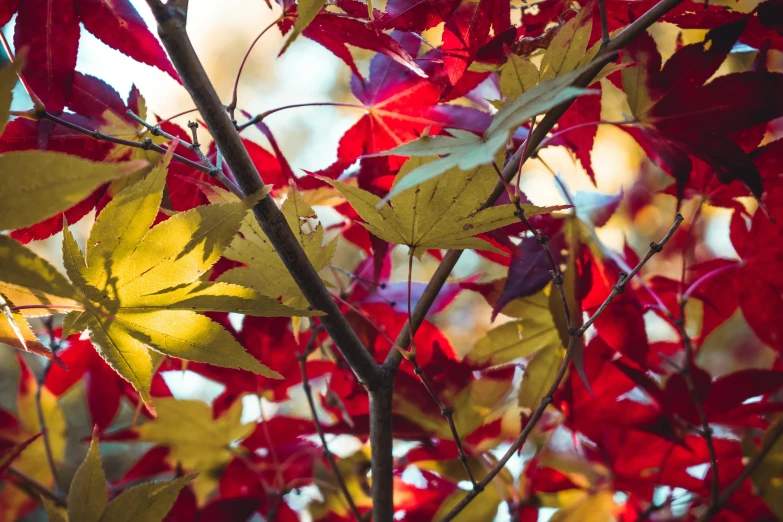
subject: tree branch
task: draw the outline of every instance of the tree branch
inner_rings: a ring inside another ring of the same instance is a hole
[[[158,23],[158,32],[178,73],[205,121],[215,141],[245,194],[252,194],[263,188],[264,184],[240,138],[232,120],[227,113],[194,50],[185,29],[185,20],[177,9],[154,0],[147,0]],[[253,209],[257,220],[296,283],[313,308],[327,313],[319,319],[361,383],[370,390],[383,384],[383,372],[362,343],[330,296],[324,284],[313,267],[276,204],[269,196],[261,199]]]
[[[67,121],[48,112],[44,111],[36,114],[39,119],[46,119],[79,133],[90,137],[99,141],[105,141],[133,148],[145,150],[152,150],[161,154],[165,154],[167,149],[154,143],[149,137],[140,142],[115,137],[96,130],[90,130],[73,123]],[[172,157],[182,163],[201,172],[209,174],[209,168],[196,162],[190,160],[175,153]]]
[[[593,60],[594,65],[574,82],[574,86],[586,87],[600,71],[614,53],[624,47],[666,13],[678,5],[683,0],[662,0],[614,37],[605,48],[604,52]],[[519,149],[503,168],[502,174],[507,183],[513,179],[521,163],[537,152],[539,146],[569,107],[573,101],[568,101],[549,111],[528,138],[530,143],[526,148],[527,153],[523,158],[523,146]],[[444,257],[433,276],[427,285],[412,314],[413,322],[413,333],[417,330],[450,274],[462,254],[462,250],[450,250]],[[392,371],[396,370],[402,359],[401,354],[395,350],[390,352],[384,363],[385,367]],[[505,185],[499,182],[482,208],[487,208],[493,205],[505,189]],[[410,343],[409,328],[405,327],[401,331],[396,344],[405,350]]]
[[[222,169],[217,168],[206,156],[201,150],[197,135],[198,123],[188,121],[188,126],[191,130],[193,142],[192,143],[172,135],[162,130],[160,124],[156,125],[150,124],[130,110],[125,113],[147,129],[153,136],[161,136],[171,141],[178,140],[180,143],[188,148],[198,156],[202,165],[208,169],[207,173],[219,181],[236,196],[241,199],[245,196],[240,189],[223,173]]]
[[[67,507],[66,501],[49,488],[41,484],[33,478],[23,472],[9,466],[4,473],[14,478],[16,485],[27,492],[32,497],[39,501],[39,497],[44,497],[52,501],[59,507]]]
[[[52,474],[54,486],[56,491],[62,490],[59,474],[53,454],[42,403],[42,392],[46,379],[52,367],[52,361],[50,360],[45,363],[43,372],[38,376],[35,397],[36,412],[40,430],[42,434],[42,440],[48,465]],[[60,347],[60,342],[55,341],[53,326],[53,319],[50,315],[45,323],[48,330],[50,349],[55,355]]]
[[[697,522],[707,522],[717,514],[755,470],[774,447],[783,434],[783,422],[779,422],[774,426],[773,430],[758,452],[749,462],[737,478],[721,493],[716,502],[712,503],[705,513],[699,518]]]
[[[342,473],[338,467],[333,454],[328,447],[324,431],[318,417],[306,368],[306,362],[307,358],[314,350],[319,330],[315,328],[311,330],[311,336],[305,349],[302,353],[297,353],[297,359],[299,362],[303,386],[311,412],[315,426],[323,447],[323,453],[334,473],[339,485],[340,489],[344,496],[357,521],[361,522],[363,518],[356,505],[348,489]]]
[[[582,327],[571,330],[565,356],[559,368],[555,378],[547,393],[542,399],[539,405],[533,413],[520,434],[512,445],[482,481],[445,515],[439,522],[448,522],[458,515],[493,479],[503,468],[508,461],[525,442],[532,430],[543,415],[548,405],[552,403],[555,394],[565,375],[572,357],[576,342],[619,293],[623,291],[628,282],[636,275],[652,256],[660,252],[679,226],[683,219],[682,215],[678,213],[674,223],[668,233],[657,243],[651,243],[649,252],[639,262],[629,275],[621,277],[613,290],[598,309]]]

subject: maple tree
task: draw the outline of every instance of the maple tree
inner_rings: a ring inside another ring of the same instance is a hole
[[[266,1],[277,17],[248,47],[229,98],[214,89],[186,33],[189,0],[146,0],[158,25],[156,38],[130,0],[0,0],[0,27],[13,22],[13,41],[1,36],[8,62],[0,71],[0,412],[0,520],[103,521],[301,520],[360,521],[752,521],[783,520],[783,401],[783,277],[783,100],[781,0],[712,3],[688,0],[539,0]],[[282,55],[309,38],[337,56],[350,76],[350,94],[356,102],[301,103],[251,115],[236,94],[249,53],[269,31],[280,31]],[[106,81],[75,70],[82,28],[116,51],[169,74],[193,99],[187,128],[153,114],[135,85],[124,100]],[[358,118],[339,140],[334,161],[315,172],[296,169],[265,120],[274,113],[309,105],[348,106]],[[645,160],[618,194],[603,193],[598,148],[604,128],[643,150]],[[194,376],[221,389],[211,402],[184,396],[169,376]],[[533,164],[549,172],[560,199],[528,180]],[[556,154],[569,158],[586,191],[549,164]],[[465,250],[476,253],[464,278],[451,277]],[[42,255],[35,241],[58,242],[59,260]],[[262,132],[264,146],[242,135],[251,126]],[[621,241],[610,241],[606,231],[621,229]]]

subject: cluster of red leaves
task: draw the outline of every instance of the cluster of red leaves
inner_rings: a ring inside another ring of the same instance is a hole
[[[783,144],[768,139],[769,122],[783,115],[783,75],[766,70],[767,50],[783,51],[779,0],[768,0],[748,15],[727,7],[685,1],[662,18],[682,28],[710,29],[704,43],[681,47],[665,64],[651,35],[642,33],[619,59],[636,66],[638,81],[650,103],[627,130],[676,182],[663,193],[733,211],[728,232],[738,260],[692,254],[705,233],[695,228],[675,237],[663,256],[691,264],[681,280],[658,276],[631,285],[598,320],[584,350],[584,371],[591,389],[572,371],[559,391],[542,430],[558,436],[557,459],[579,461],[601,472],[591,485],[628,495],[619,517],[633,521],[652,501],[656,487],[682,488],[692,493],[689,510],[708,505],[711,476],[691,473],[693,467],[711,464],[706,441],[688,427],[701,422],[682,375],[675,369],[686,357],[682,340],[657,340],[648,336],[648,320],[653,314],[676,330],[682,317],[681,300],[685,294],[703,305],[701,331],[691,341],[697,354],[707,337],[740,312],[761,343],[783,352],[783,278],[777,271],[783,262]],[[545,47],[570,14],[571,1],[544,0],[524,9],[519,26],[511,23],[511,2],[500,0],[390,0],[371,16],[363,2],[339,0],[320,12],[302,34],[329,49],[352,70],[351,92],[366,111],[340,140],[336,161],[317,174],[328,177],[355,176],[360,187],[383,197],[406,158],[371,155],[449,128],[483,133],[492,118],[484,100],[501,98],[493,73],[470,70],[472,63],[499,64],[513,51],[524,54]],[[137,60],[177,76],[162,49],[128,0],[0,0],[0,26],[15,18],[15,48],[27,48],[23,76],[51,113],[89,130],[124,121],[131,135],[141,131],[125,111],[141,112],[140,95],[134,87],[126,101],[103,81],[74,71],[81,24],[103,42]],[[167,520],[244,521],[254,513],[286,521],[299,519],[281,496],[294,489],[317,482],[325,462],[314,439],[313,421],[280,415],[258,423],[217,477],[219,484],[207,502],[198,503],[192,489],[183,490]],[[447,470],[458,462],[457,449],[437,408],[426,396],[411,366],[403,363],[395,384],[394,437],[418,443],[396,465],[397,520],[429,521],[463,478]],[[744,369],[714,376],[701,359],[688,361],[707,420],[725,431],[715,439],[721,489],[733,482],[743,468],[742,435],[756,435],[782,407],[773,397],[783,385],[779,356],[772,370]],[[391,282],[390,246],[358,226],[358,217],[347,204],[336,207],[347,221],[340,234],[368,254],[341,292],[344,314],[378,362],[384,361],[407,318],[407,298],[415,305],[425,285]],[[238,330],[225,314],[212,314],[253,355],[285,378],[276,382],[245,372],[191,362],[186,368],[225,386],[211,408],[217,420],[248,393],[284,404],[303,384],[297,355],[312,345],[329,345],[326,334],[307,331],[294,335],[290,319],[243,318]],[[558,264],[572,259],[579,286],[573,290],[582,312],[593,313],[611,291],[620,274],[639,261],[630,247],[621,255],[600,257],[585,241],[567,233],[573,226],[603,227],[622,203],[623,193],[615,197],[575,193],[576,218],[537,217],[532,221],[547,237]],[[417,356],[436,392],[449,400],[492,393],[497,407],[514,391],[514,378],[527,359],[498,367],[465,363],[435,322],[425,321],[416,334]],[[512,301],[539,293],[551,282],[548,257],[521,224],[507,227],[487,238],[513,256],[484,255],[509,269],[507,278],[482,285],[471,279],[445,287],[430,314],[441,312],[464,290],[480,291],[497,315]],[[98,356],[88,340],[71,337],[60,354],[69,371],[53,366],[43,386],[58,397],[82,381],[90,418],[102,433],[116,420],[123,397],[139,408],[138,395]],[[325,380],[329,388],[315,398],[333,421],[325,430],[369,439],[368,397],[340,355],[325,350],[305,363],[307,378]],[[50,123],[19,118],[10,122],[0,140],[0,152],[46,148],[102,162],[126,157],[132,152]],[[537,497],[587,487],[540,455],[524,462],[524,485],[511,505],[521,521],[538,519]],[[466,418],[460,434],[469,458],[479,460],[488,449],[513,440],[520,428],[479,410],[456,412]],[[293,182],[303,191],[325,186],[313,176],[296,177],[267,126],[256,124],[272,145],[271,152],[248,140],[245,144],[266,183],[282,188]],[[208,202],[201,188],[213,178],[174,161],[167,179],[167,206],[180,212]],[[23,242],[46,238],[110,200],[111,193],[104,187],[60,215],[11,234]],[[124,476],[120,484],[183,471],[169,459],[170,449],[161,443],[148,451]],[[771,513],[747,480],[731,500],[732,509],[721,520],[767,520]],[[595,182],[590,157],[597,127],[588,125],[553,143],[569,148]],[[624,27],[654,5],[655,1],[606,0],[610,32]],[[738,43],[761,50],[752,70],[711,79]],[[600,120],[600,96],[581,97],[560,121],[558,130]],[[166,360],[153,380],[153,396],[171,396],[160,372],[184,369],[179,361]],[[361,76],[348,45],[374,51],[367,77]],[[296,16],[296,3],[282,0],[281,33],[289,31]],[[422,32],[443,25],[442,42],[422,47]],[[419,467],[425,485],[401,479],[409,466]],[[750,215],[738,198],[753,195],[763,208]],[[28,441],[0,439],[2,451],[19,452]],[[319,520],[348,520],[349,512],[327,508]],[[132,428],[104,436],[112,440],[134,440]],[[366,487],[366,463],[356,461],[353,472]],[[175,136],[189,137],[183,128],[167,122],[162,128]],[[602,38],[597,9],[589,45]],[[197,162],[196,154],[181,146],[176,152]],[[633,215],[650,200],[628,204]],[[618,72],[608,79],[628,90]],[[525,140],[527,129],[519,129],[514,141]]]

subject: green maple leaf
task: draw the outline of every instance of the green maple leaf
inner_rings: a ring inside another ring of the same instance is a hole
[[[483,210],[479,209],[494,188],[497,176],[492,165],[480,165],[466,172],[454,167],[445,174],[421,184],[415,190],[398,193],[391,199],[390,204],[384,204],[380,198],[366,191],[339,181],[323,179],[338,189],[364,221],[363,226],[376,236],[391,243],[406,245],[419,257],[428,249],[464,249],[468,248],[488,250],[495,249],[487,242],[474,236],[519,221],[515,215],[516,207],[512,204],[495,206]],[[431,160],[412,157],[403,167],[395,180],[395,187]],[[521,205],[528,217],[550,212],[564,207],[538,207],[531,205]]]
[[[93,437],[86,457],[75,473],[69,489],[67,514],[60,510],[46,499],[42,499],[49,520],[53,522],[160,522],[171,509],[180,491],[195,478],[195,475],[188,475],[174,480],[147,482],[125,490],[110,502],[106,502],[109,494],[105,476],[98,449],[97,439]]]
[[[289,306],[306,309],[308,303],[301,291],[268,238],[252,215],[248,215],[241,224],[239,234],[232,241],[224,253],[226,258],[243,263],[245,266],[232,269],[221,275],[218,282],[243,285],[253,289],[264,295],[274,298],[280,297],[283,303]],[[282,205],[281,210],[287,222],[311,263],[317,271],[324,269],[331,261],[337,246],[336,238],[323,245],[324,230],[320,222],[311,223],[318,216],[297,190],[292,187]],[[208,197],[214,203],[236,201],[236,197],[230,193],[219,189],[211,188]]]
[[[261,195],[230,203],[206,205],[173,216],[152,228],[162,197],[169,156],[141,180],[124,190],[108,204],[98,217],[87,242],[86,257],[81,252],[66,223],[64,227],[63,260],[70,282],[45,261],[11,239],[0,237],[0,280],[12,285],[78,302],[82,307],[69,313],[64,320],[64,335],[87,330],[98,352],[117,373],[132,384],[147,405],[152,406],[149,391],[154,368],[160,357],[153,358],[148,347],[160,354],[232,368],[240,368],[272,378],[281,378],[245,351],[229,332],[199,312],[212,311],[233,312],[259,316],[310,316],[315,312],[294,309],[248,288],[234,284],[206,281],[204,277],[232,241],[248,211]]]

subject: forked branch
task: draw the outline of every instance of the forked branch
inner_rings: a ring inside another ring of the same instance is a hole
[[[679,226],[683,219],[682,215],[678,213],[670,230],[659,242],[650,244],[650,249],[646,255],[628,275],[622,276],[609,295],[598,309],[582,327],[571,330],[568,344],[565,355],[552,384],[534,412],[530,417],[522,431],[515,441],[494,467],[488,472],[484,479],[444,516],[439,522],[448,522],[458,515],[494,478],[503,468],[508,461],[525,442],[546,409],[552,402],[556,392],[567,371],[577,341],[609,305],[624,289],[630,281],[655,254],[660,252]]]
[[[264,183],[244,146],[232,120],[226,111],[194,50],[185,28],[185,19],[181,12],[171,3],[164,4],[158,0],[147,0],[158,23],[158,32],[178,73],[209,129],[244,194],[256,193],[264,187]],[[277,205],[270,197],[260,199],[253,209],[257,220],[296,283],[312,307],[326,313],[320,320],[357,377],[370,390],[382,384],[382,371],[356,335],[335,303],[294,235]]]
[[[306,361],[308,357],[315,349],[319,329],[313,328],[311,331],[311,336],[304,351],[296,355],[299,362],[303,387],[318,435],[321,441],[323,448],[323,455],[327,460],[338,482],[340,489],[357,521],[361,522],[363,518],[356,505],[354,500],[351,495],[341,471],[337,465],[336,461],[333,454],[329,449],[323,428],[319,420],[306,367]]]

